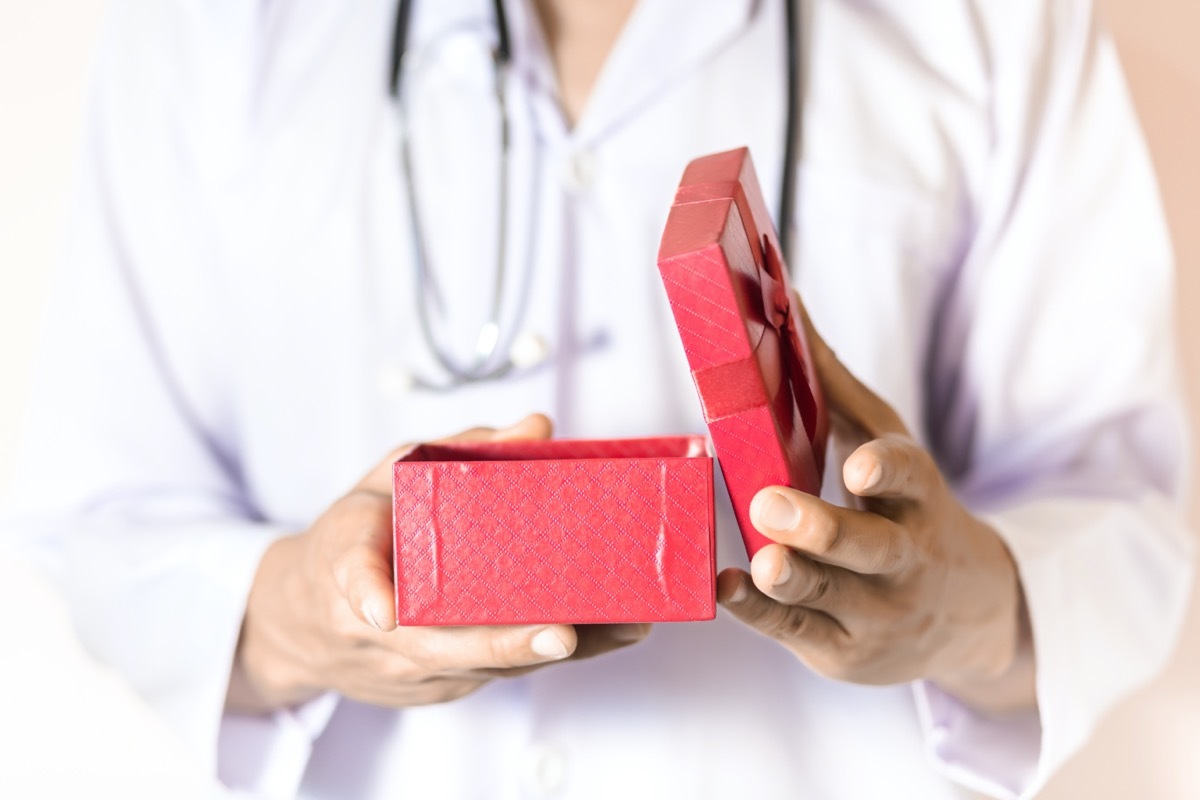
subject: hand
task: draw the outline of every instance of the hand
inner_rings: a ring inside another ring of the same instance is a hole
[[[541,625],[473,627],[397,627],[393,600],[391,479],[393,462],[410,448],[402,448],[385,459],[347,495],[336,502],[307,532],[281,539],[266,550],[250,592],[226,704],[232,711],[261,712],[299,703],[330,690],[359,701],[395,708],[454,700],[475,690],[494,677],[518,675],[552,662],[591,656],[639,641],[649,633],[649,625]],[[473,429],[447,440],[505,440],[549,438],[552,426],[546,417],[534,414],[507,430]]]
[[[749,511],[756,528],[773,541],[752,558],[750,574],[729,568],[719,576],[718,599],[740,620],[784,645],[815,671],[829,677],[865,684],[888,684],[929,678],[969,703],[992,712],[1025,708],[1034,705],[1034,664],[1027,617],[1015,564],[997,532],[965,510],[951,491],[930,454],[912,439],[895,411],[849,373],[802,315],[816,370],[824,390],[835,440],[849,454],[841,474],[851,507],[843,508],[787,487],[769,487],[756,494]]]

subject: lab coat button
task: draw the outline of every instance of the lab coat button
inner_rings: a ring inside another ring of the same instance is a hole
[[[581,192],[587,190],[592,184],[595,174],[595,158],[593,152],[586,150],[581,150],[567,157],[563,166],[563,182],[566,189],[573,192]]]
[[[549,356],[549,347],[544,338],[537,334],[529,332],[523,332],[515,337],[509,351],[509,356],[514,366],[518,369],[530,369],[540,365],[546,361]]]
[[[551,797],[562,789],[566,782],[567,764],[566,758],[562,750],[546,743],[539,743],[532,746],[528,753],[528,772],[530,788],[537,797]]]
[[[398,365],[387,365],[380,368],[376,377],[377,389],[383,398],[389,400],[397,400],[409,393],[412,389],[414,381],[410,372]]]

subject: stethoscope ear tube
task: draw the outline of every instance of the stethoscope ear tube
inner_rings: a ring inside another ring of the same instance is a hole
[[[399,100],[400,85],[402,70],[402,62],[407,49],[407,44],[409,25],[411,18],[412,0],[400,0],[397,9],[393,32],[393,36],[389,64],[388,86],[390,95],[394,100]]]
[[[779,216],[776,227],[785,264],[792,265],[792,218],[795,193],[796,172],[798,167],[802,134],[801,73],[802,69],[801,24],[798,13],[798,0],[784,0],[785,7],[786,45],[786,83],[787,95],[783,164],[780,189]]]
[[[502,377],[517,367],[510,354],[497,365],[495,357],[500,344],[500,321],[502,298],[506,282],[510,143],[506,88],[511,51],[507,23],[500,0],[493,2],[499,39],[492,55],[494,72],[493,89],[499,109],[501,148],[498,198],[499,220],[495,260],[496,266],[492,300],[488,320],[480,329],[470,363],[463,365],[442,347],[433,329],[428,306],[440,303],[436,284],[431,275],[416,186],[411,144],[411,131],[403,98],[402,74],[407,51],[407,38],[411,15],[411,0],[401,0],[397,13],[391,64],[395,68],[390,85],[391,94],[396,99],[399,116],[401,163],[404,175],[414,249],[418,319],[422,335],[430,351],[448,378],[440,383],[413,376],[412,386],[428,390],[448,390],[465,383],[492,380]]]

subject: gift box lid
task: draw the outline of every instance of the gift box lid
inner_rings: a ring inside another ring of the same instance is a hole
[[[820,491],[828,423],[778,239],[760,189],[747,147],[695,159],[685,170],[664,230],[658,257],[659,268],[747,550],[751,556],[769,542],[749,522],[749,500],[766,485],[785,485],[817,495]]]

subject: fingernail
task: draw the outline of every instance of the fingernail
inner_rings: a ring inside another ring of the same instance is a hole
[[[772,492],[763,505],[759,517],[760,521],[765,527],[777,530],[786,530],[795,526],[799,520],[799,510],[784,494],[777,492]]]
[[[551,629],[545,629],[532,637],[531,648],[535,653],[548,659],[560,659],[568,655],[568,649],[560,637]]]
[[[789,562],[785,559],[772,586],[778,587],[784,585],[790,577],[792,573],[792,568]]]
[[[364,600],[362,606],[362,613],[376,629],[382,631],[382,629],[373,611],[369,600]]]
[[[744,583],[739,580],[732,594],[728,597],[726,603],[735,604],[743,602],[748,597],[748,592]]]
[[[861,491],[868,491],[874,488],[881,481],[883,472],[881,464],[877,461],[869,473],[861,483]]]

